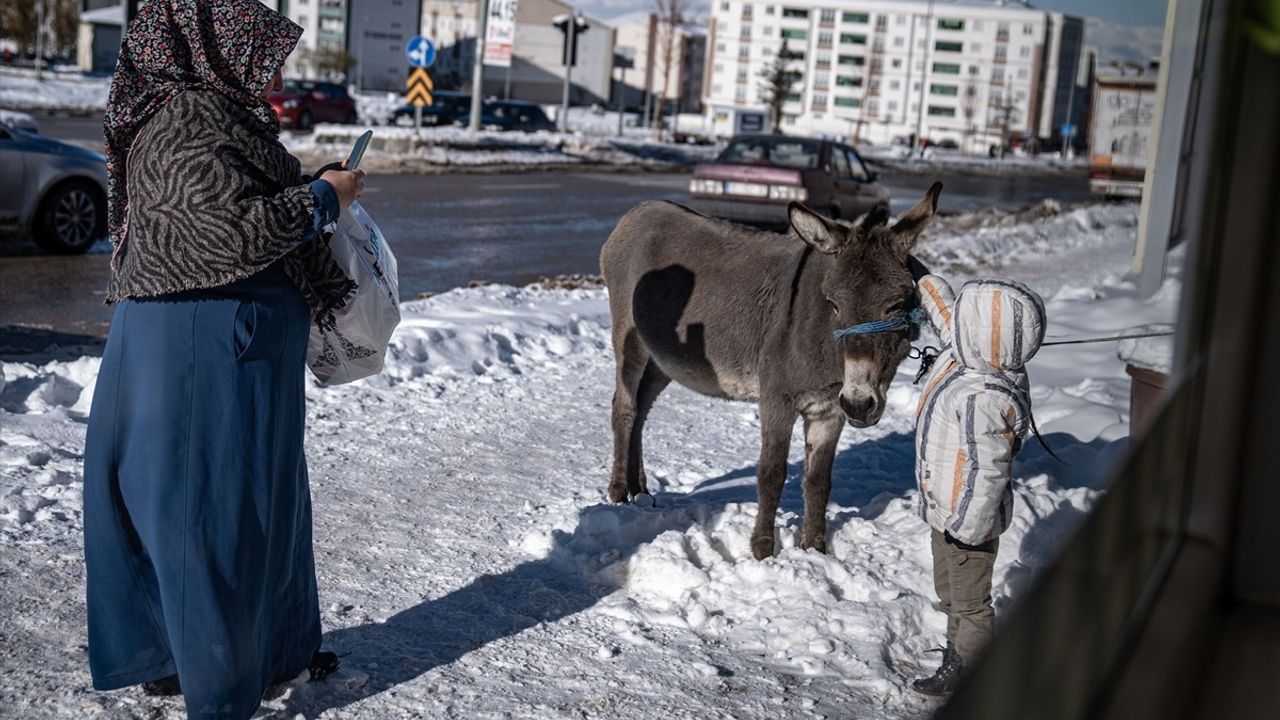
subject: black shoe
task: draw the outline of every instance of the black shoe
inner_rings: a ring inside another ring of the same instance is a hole
[[[153,697],[169,697],[181,695],[182,691],[177,675],[171,675],[160,679],[143,683],[142,688],[145,695]]]
[[[324,651],[317,651],[314,655],[308,667],[310,677],[310,681],[317,681],[322,680],[329,675],[338,670],[340,666],[340,662],[336,653]]]
[[[942,664],[932,677],[915,679],[911,685],[916,691],[926,695],[935,696],[945,696],[950,694],[958,687],[963,671],[961,657],[949,646],[944,652]]]

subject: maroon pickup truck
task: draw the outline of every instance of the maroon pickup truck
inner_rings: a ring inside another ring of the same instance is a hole
[[[850,146],[834,141],[773,134],[736,136],[714,162],[696,166],[690,185],[690,207],[704,214],[757,225],[787,225],[787,205],[794,199],[834,218],[854,219],[878,205],[889,206],[889,191],[876,182],[878,176],[866,168],[857,152]]]

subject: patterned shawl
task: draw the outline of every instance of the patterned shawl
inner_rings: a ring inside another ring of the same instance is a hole
[[[257,158],[251,154],[241,168],[246,186],[265,192],[280,192],[291,186],[305,186],[297,165],[275,138],[281,130],[274,109],[261,96],[301,36],[302,28],[255,0],[149,0],[132,20],[121,49],[104,120],[109,181],[108,221],[111,238],[117,249],[113,264],[113,287],[108,299],[157,294],[233,281],[262,268],[247,266],[236,272],[201,273],[200,266],[186,265],[187,277],[148,278],[119,277],[128,233],[132,203],[129,196],[130,158],[136,141],[147,124],[175,98],[191,90],[202,96],[214,93],[226,101],[217,104],[234,108],[239,127],[228,128],[229,141],[244,148],[243,138],[252,136]],[[260,254],[275,253],[268,261],[284,257],[283,267],[302,291],[318,323],[327,324],[353,291],[355,284],[340,270],[323,242],[315,241],[293,248],[310,218],[310,193],[294,192],[295,205],[306,217],[285,222],[276,232],[292,234],[292,238],[258,239]],[[135,257],[159,247],[170,253],[173,243],[153,239],[144,247],[130,248]],[[270,227],[249,228],[239,234],[272,232]],[[157,265],[174,258],[153,258]]]

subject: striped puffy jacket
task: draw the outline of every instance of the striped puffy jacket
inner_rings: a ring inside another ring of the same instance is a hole
[[[1029,384],[1023,365],[1035,355],[1043,340],[1046,318],[1042,298],[1025,286],[1013,281],[984,279],[967,282],[956,297],[946,280],[930,274],[919,281],[919,298],[944,346],[926,383],[917,412],[916,433],[916,477],[921,496],[921,515],[933,528],[969,545],[981,544],[994,538],[1008,528],[1012,513],[1011,464],[1031,423]]]

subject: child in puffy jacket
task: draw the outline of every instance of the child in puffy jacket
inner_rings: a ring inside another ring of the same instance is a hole
[[[944,279],[929,274],[918,281],[920,300],[944,347],[925,385],[916,417],[916,472],[922,518],[931,526],[934,584],[947,619],[947,645],[941,666],[933,676],[914,680],[913,687],[924,694],[943,695],[953,691],[965,669],[971,666],[993,634],[992,572],[1000,535],[1009,525],[1012,512],[1011,464],[1029,428],[1031,415],[1028,379],[1023,366],[1035,355],[1043,340],[1046,317],[1042,298],[1021,283],[983,278],[966,283],[957,297]]]

